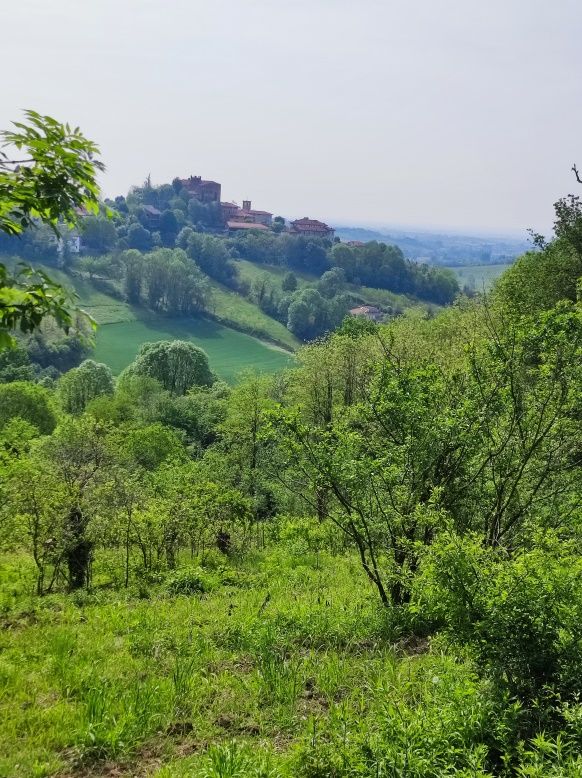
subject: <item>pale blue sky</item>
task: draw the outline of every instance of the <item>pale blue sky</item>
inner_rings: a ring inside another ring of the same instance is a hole
[[[3,128],[27,106],[79,125],[100,145],[108,169],[102,184],[107,195],[123,192],[150,173],[156,184],[180,175],[196,174],[222,181],[224,199],[252,198],[255,206],[293,217],[307,215],[347,223],[383,223],[506,231],[551,225],[552,201],[575,188],[569,169],[575,159],[582,167],[582,4],[581,0],[243,0],[0,0],[2,85],[0,124]]]

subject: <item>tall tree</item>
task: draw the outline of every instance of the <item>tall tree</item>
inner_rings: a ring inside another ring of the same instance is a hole
[[[82,413],[90,402],[101,395],[113,395],[114,387],[113,377],[110,368],[106,365],[89,359],[84,361],[77,367],[64,374],[59,381],[59,393],[64,410],[70,413],[77,414]]]
[[[209,366],[207,354],[201,349],[186,341],[161,341],[153,343],[146,343],[142,345],[136,359],[126,370],[127,375],[147,376],[156,379],[166,390],[175,395],[183,395],[191,388],[195,386],[208,386],[215,381]]]

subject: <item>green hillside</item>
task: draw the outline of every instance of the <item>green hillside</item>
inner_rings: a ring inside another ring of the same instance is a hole
[[[226,325],[242,330],[256,337],[271,341],[290,350],[294,350],[300,345],[300,341],[281,323],[270,317],[252,302],[214,280],[209,279],[213,295],[213,302],[212,313],[218,320]]]
[[[268,345],[248,335],[205,319],[191,320],[169,320],[152,314],[134,320],[106,324],[98,329],[94,358],[109,365],[114,374],[119,374],[135,357],[140,346],[146,342],[177,339],[190,341],[207,352],[212,369],[223,379],[232,382],[244,368],[252,368],[261,372],[278,370],[288,365],[292,359],[291,354],[277,347]]]
[[[270,372],[286,367],[292,358],[289,352],[267,342],[263,338],[283,343],[290,352],[299,343],[282,324],[271,319],[250,302],[212,281],[214,295],[214,314],[218,321],[202,318],[172,319],[132,306],[101,291],[86,277],[77,274],[72,276],[52,268],[45,268],[50,275],[59,282],[75,289],[79,297],[79,305],[100,324],[97,332],[94,357],[110,366],[115,374],[121,372],[134,358],[140,346],[145,342],[170,339],[188,340],[203,348],[208,354],[212,369],[223,379],[232,382],[245,367]],[[220,323],[223,319],[233,323],[233,328]],[[254,336],[237,330],[253,331]]]
[[[371,304],[386,308],[391,308],[397,311],[403,311],[408,308],[415,307],[426,308],[430,307],[434,308],[436,304],[423,303],[408,295],[394,293],[388,290],[350,284],[346,284],[346,291],[353,296],[355,301],[359,304]],[[237,265],[241,278],[250,283],[263,276],[268,276],[274,285],[280,286],[284,276],[289,272],[288,268],[277,266],[254,263],[247,260],[239,260]],[[298,289],[316,285],[319,276],[311,274],[293,271],[298,283]]]

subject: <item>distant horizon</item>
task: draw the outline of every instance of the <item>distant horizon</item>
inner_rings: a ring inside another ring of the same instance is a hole
[[[336,229],[364,229],[379,232],[385,231],[400,232],[408,232],[420,234],[467,237],[505,239],[518,242],[528,243],[528,234],[526,229],[522,233],[518,231],[501,231],[494,228],[488,230],[483,227],[472,228],[468,226],[462,228],[451,226],[419,224],[399,224],[384,222],[349,221],[332,220],[323,219]]]

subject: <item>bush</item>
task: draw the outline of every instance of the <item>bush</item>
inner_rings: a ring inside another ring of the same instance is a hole
[[[320,778],[358,776],[405,776],[409,778],[429,778],[448,775],[469,776],[487,776],[486,767],[488,752],[487,741],[492,725],[493,710],[486,685],[476,677],[469,664],[462,664],[446,657],[428,657],[416,667],[410,664],[406,673],[390,675],[389,669],[382,681],[386,689],[385,700],[380,709],[371,711],[369,716],[358,717],[355,711],[350,715],[340,709],[324,722],[313,722],[311,734],[297,751],[294,775],[309,778]]]
[[[174,572],[167,578],[166,587],[169,593],[175,595],[183,594],[181,595],[203,594],[212,590],[218,585],[218,581],[209,573],[198,567],[193,568],[188,567],[182,568]]]
[[[517,699],[524,708],[522,719],[523,734],[554,726],[560,717],[556,713],[556,700],[574,700],[579,690],[579,669],[582,664],[582,644],[580,640],[580,625],[582,621],[582,561],[574,548],[558,541],[545,539],[538,547],[507,558],[475,541],[450,536],[438,542],[432,549],[415,592],[413,609],[443,626],[449,642],[470,647],[483,673],[493,681],[499,695]]]
[[[20,381],[0,385],[0,430],[13,419],[20,418],[37,428],[41,434],[50,434],[56,426],[56,417],[51,406],[50,393],[44,388],[29,382]]]

